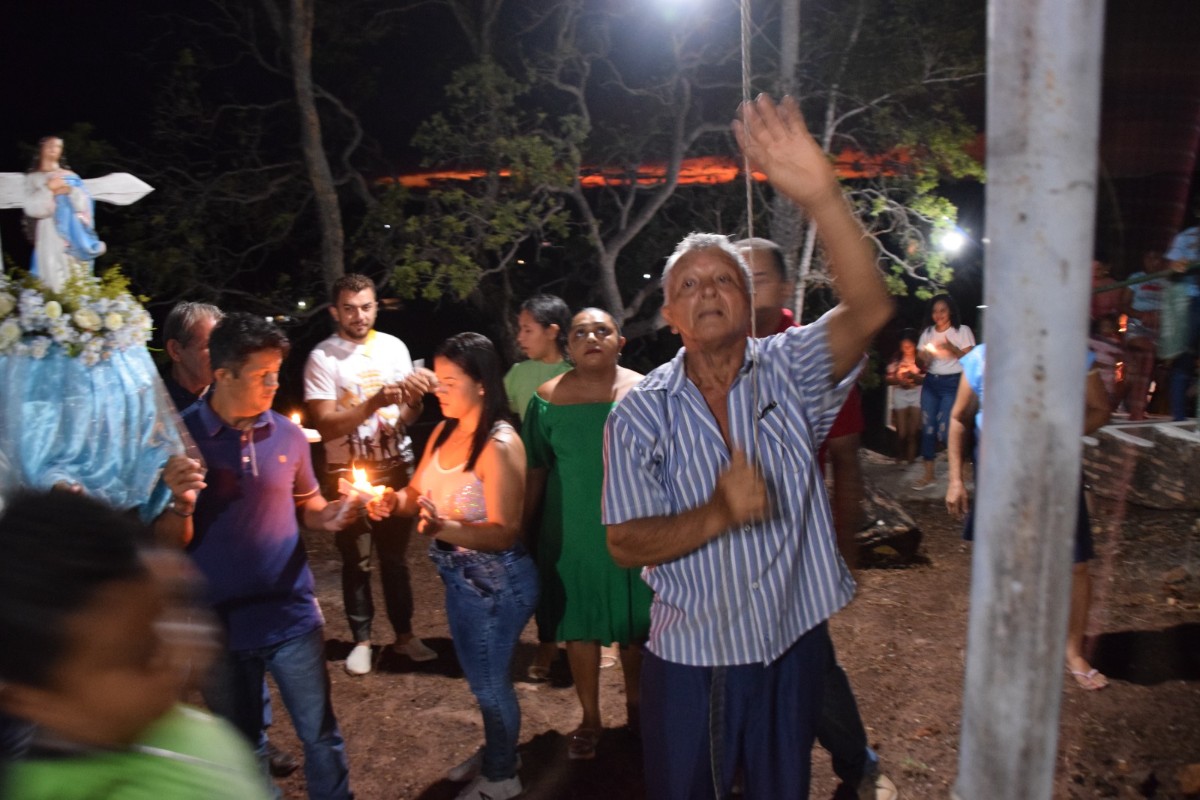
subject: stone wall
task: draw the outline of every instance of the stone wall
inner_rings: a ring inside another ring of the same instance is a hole
[[[1150,508],[1200,510],[1200,437],[1194,420],[1179,422],[1145,422],[1112,424],[1085,438],[1084,455],[1085,480],[1096,494],[1104,498],[1118,499],[1123,490],[1128,502]]]

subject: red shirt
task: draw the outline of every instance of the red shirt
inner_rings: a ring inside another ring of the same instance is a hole
[[[818,462],[823,472],[827,453],[827,442],[832,439],[861,433],[865,427],[863,420],[861,394],[856,383],[851,389],[842,407],[818,453]],[[766,335],[772,335],[783,332],[792,327],[799,327],[792,312],[786,308],[781,310],[781,319],[778,328]]]

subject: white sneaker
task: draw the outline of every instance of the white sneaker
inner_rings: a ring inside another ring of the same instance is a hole
[[[877,772],[873,777],[868,776],[859,787],[859,797],[868,800],[898,800],[899,796],[898,790],[894,783],[885,775]]]
[[[421,639],[414,637],[404,644],[396,643],[393,646],[393,650],[402,655],[406,656],[415,662],[425,662],[436,660],[438,656],[436,652],[423,643]]]
[[[462,762],[448,770],[446,774],[448,779],[455,782],[468,781],[478,777],[482,766],[484,747],[481,746]],[[521,755],[517,754],[517,770],[521,769],[523,765]]]
[[[352,675],[359,676],[365,675],[371,672],[373,657],[371,646],[365,643],[360,643],[355,646],[346,660],[344,667],[346,672]]]
[[[492,781],[480,776],[475,779],[457,795],[456,800],[508,800],[522,794],[523,788],[519,777],[515,776],[511,778],[498,781]]]

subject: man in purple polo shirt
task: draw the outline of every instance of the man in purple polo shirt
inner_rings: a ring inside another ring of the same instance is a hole
[[[304,749],[309,798],[351,798],[344,741],[332,712],[324,654],[323,622],[298,525],[335,532],[353,521],[359,511],[340,500],[327,503],[318,491],[305,436],[296,425],[270,409],[277,388],[279,367],[290,346],[283,332],[257,315],[230,314],[213,329],[209,345],[214,381],[211,391],[182,415],[207,464],[203,487],[193,505],[177,500],[174,512],[185,519],[179,540],[208,581],[208,599],[226,629],[227,644],[216,665],[204,698],[213,711],[229,719],[253,743],[258,743],[263,710],[262,683],[266,670],[272,673]]]

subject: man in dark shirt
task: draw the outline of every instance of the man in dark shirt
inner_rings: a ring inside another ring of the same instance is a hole
[[[878,755],[868,746],[867,736],[848,677],[834,657],[825,676],[823,709],[816,733],[818,741],[831,755],[835,772],[842,782],[835,797],[850,800],[896,800],[898,792],[893,782],[881,772]],[[864,492],[858,453],[861,433],[864,428],[859,389],[854,385],[820,449],[818,461],[823,473],[827,455],[833,467],[833,486],[831,508],[840,551],[849,568],[857,567],[857,546],[855,534],[862,524],[861,502]],[[779,333],[799,324],[791,310],[783,306],[793,295],[794,284],[789,280],[783,251],[777,243],[764,238],[752,238],[734,242],[749,264],[754,285],[755,330],[759,338]]]
[[[180,302],[171,309],[163,325],[163,337],[164,347],[171,361],[169,368],[163,372],[162,377],[171,398],[179,412],[183,411],[207,392],[213,380],[209,354],[209,338],[212,330],[223,317],[223,312],[214,305],[196,302]]]

